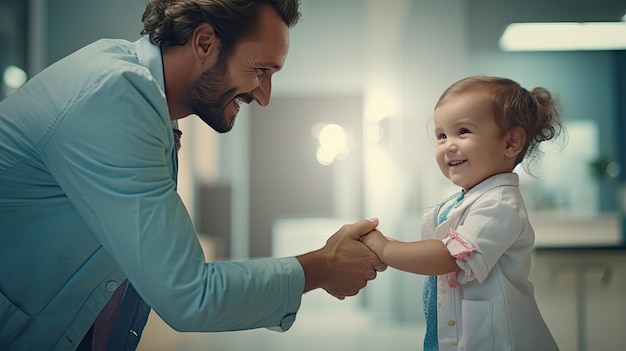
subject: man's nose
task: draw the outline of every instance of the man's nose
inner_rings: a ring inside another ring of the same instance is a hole
[[[252,95],[257,103],[261,106],[266,106],[269,104],[271,95],[271,78],[267,78],[262,80],[257,88],[253,90]]]

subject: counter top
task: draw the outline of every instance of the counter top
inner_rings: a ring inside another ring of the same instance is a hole
[[[553,214],[547,215],[529,215],[535,234],[535,248],[538,250],[574,250],[578,251],[585,250],[622,250],[626,249],[625,235],[622,234],[621,221],[618,215],[608,215],[586,216],[564,215]]]

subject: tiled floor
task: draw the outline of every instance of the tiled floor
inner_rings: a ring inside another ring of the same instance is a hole
[[[193,351],[197,350],[218,351],[306,351],[320,350],[345,351],[378,351],[382,350],[407,351],[421,351],[424,332],[424,324],[407,324],[393,325],[377,323],[372,316],[352,304],[343,304],[339,301],[321,305],[314,302],[308,303],[306,294],[296,322],[288,332],[279,333],[263,329],[244,331],[217,333],[179,333],[172,330],[155,315],[151,315],[138,350],[143,351],[165,351],[176,350]]]

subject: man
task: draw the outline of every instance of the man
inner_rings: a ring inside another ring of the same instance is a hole
[[[354,295],[386,267],[357,239],[376,228],[378,220],[365,220],[340,228],[321,249],[295,257],[260,259],[243,262],[206,263],[190,219],[176,191],[177,147],[179,135],[175,120],[194,114],[220,133],[231,130],[241,103],[256,102],[262,106],[269,104],[272,75],[283,67],[289,46],[289,29],[300,17],[297,0],[154,0],[147,5],[143,18],[145,37],[133,43],[121,40],[100,40],[51,65],[0,104],[0,350],[135,350],[151,307],[176,331],[221,331],[265,327],[287,330],[294,321],[303,293],[320,287],[339,299]]]

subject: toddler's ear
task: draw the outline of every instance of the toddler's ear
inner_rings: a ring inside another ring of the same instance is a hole
[[[523,150],[526,143],[526,135],[524,130],[520,127],[515,127],[508,131],[507,136],[507,142],[505,151],[505,155],[512,158],[516,157]]]

